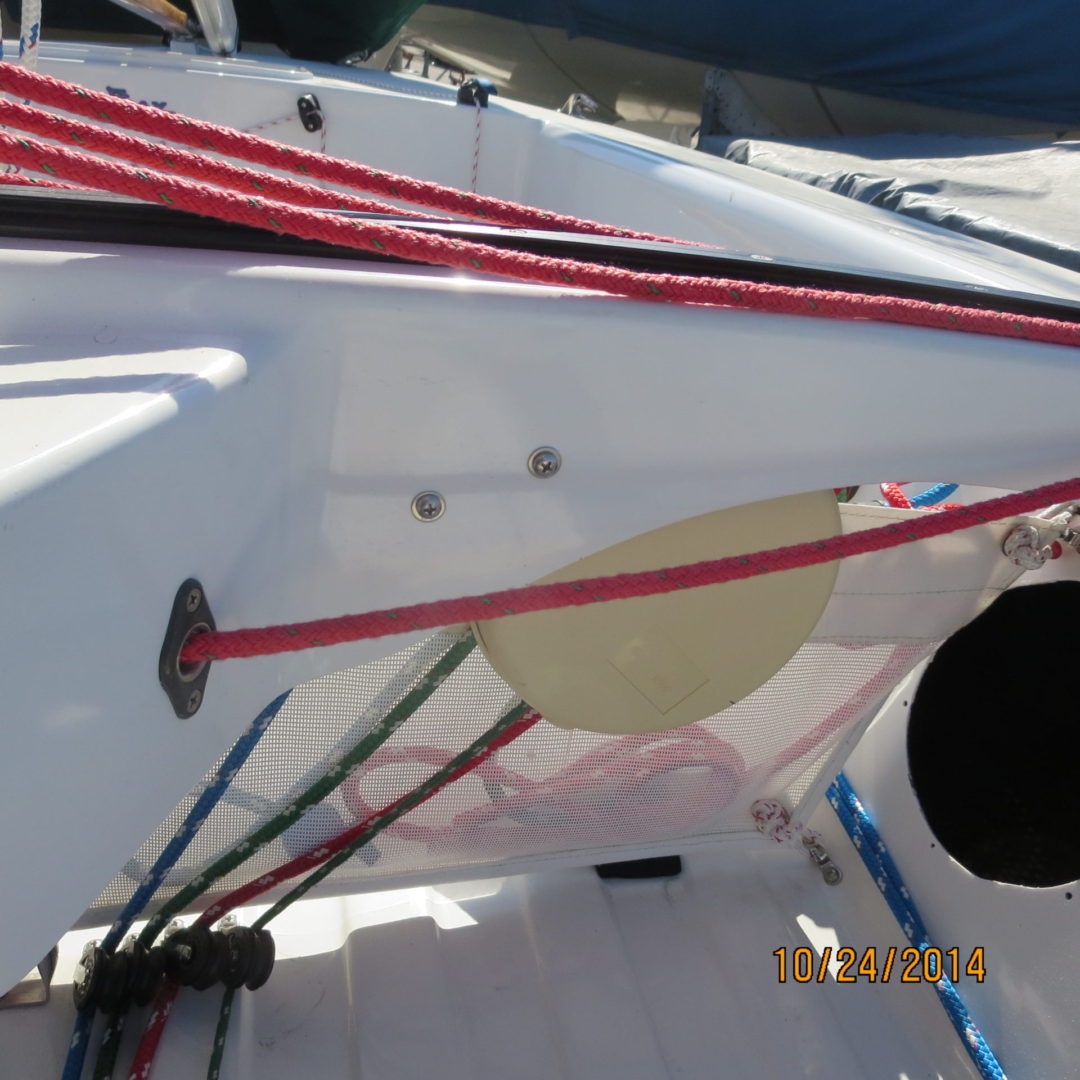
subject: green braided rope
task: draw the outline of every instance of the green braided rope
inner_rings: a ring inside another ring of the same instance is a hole
[[[276,903],[253,924],[253,928],[260,929],[351,857],[362,846],[380,832],[421,803],[452,774],[471,759],[481,754],[489,744],[530,711],[530,707],[522,701],[509,710],[487,731],[422,784],[417,787],[390,811],[378,814],[369,819],[369,829],[360,835],[350,844],[325,862]]]
[[[402,723],[414,714],[475,648],[475,639],[470,631],[459,640],[453,644],[394,707],[370,729],[367,735],[332,767],[324,777],[309,787],[284,811],[274,817],[220,858],[167,902],[140,933],[139,941],[148,948],[173,915],[198,898],[215,882],[241,865],[261,848],[281,834],[312,805],[321,801],[343,782],[351,769],[362,762],[384,743]],[[95,1064],[92,1080],[110,1080],[115,1066],[126,1009],[110,1015]]]
[[[383,719],[375,723],[366,736],[289,806],[231,849],[168,901],[148,923],[139,936],[140,942],[148,947],[173,916],[204,893],[214,883],[250,859],[257,851],[282,833],[313,805],[321,801],[342,783],[351,769],[362,762],[384,743],[402,723],[414,714],[472,651],[476,642],[470,632],[460,641],[452,646]]]
[[[126,1012],[122,1011],[110,1015],[108,1024],[103,1035],[95,1065],[93,1076],[93,1080],[107,1080],[111,1077],[118,1053],[126,1020]]]
[[[312,872],[252,924],[253,929],[260,929],[345,862],[361,847],[420,803],[467,762],[483,753],[485,749],[531,709],[525,702],[520,702],[505,713],[497,722],[464,750],[401,800],[393,809],[372,816],[369,820],[369,828],[357,836],[351,843]],[[218,1080],[232,1008],[233,992],[229,990],[223,999],[207,1074],[207,1080]]]
[[[214,1037],[213,1052],[209,1063],[207,1076],[209,1080],[218,1080],[220,1073],[221,1064],[236,990],[229,988],[224,993]]]

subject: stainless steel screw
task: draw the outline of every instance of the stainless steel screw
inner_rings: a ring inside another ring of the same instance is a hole
[[[188,593],[186,599],[186,609],[188,613],[194,613],[201,604],[203,595],[202,590],[197,588],[192,588]]]
[[[194,688],[189,696],[187,703],[187,711],[189,715],[194,713],[199,709],[203,695],[201,689]]]
[[[557,450],[549,446],[536,448],[528,457],[528,470],[535,477],[543,479],[554,476],[561,467],[561,456]]]
[[[425,491],[416,495],[412,500],[411,509],[413,515],[418,521],[429,522],[437,520],[443,516],[446,506],[445,501],[439,493],[432,491]]]

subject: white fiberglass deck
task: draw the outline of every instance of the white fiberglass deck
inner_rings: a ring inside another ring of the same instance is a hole
[[[8,710],[20,719],[4,739],[9,769],[0,796],[9,821],[19,821],[49,777],[53,813],[0,835],[0,849],[15,885],[0,892],[0,913],[31,932],[0,937],[0,981],[19,979],[79,917],[115,873],[267,701],[300,681],[394,651],[409,641],[348,646],[221,666],[195,723],[173,717],[156,679],[161,630],[178,583],[197,573],[223,626],[260,625],[476,592],[530,579],[632,535],[735,503],[828,487],[858,468],[871,476],[946,476],[1024,486],[1072,475],[1077,375],[1072,355],[1057,347],[889,326],[648,305],[505,282],[470,281],[424,268],[358,268],[328,260],[282,261],[271,256],[12,241],[1,255],[16,284],[3,301],[9,335],[0,439],[7,603],[21,618],[4,626]],[[560,447],[566,466],[556,479],[539,485],[523,464],[540,444]],[[424,488],[444,493],[450,510],[437,524],[417,523],[409,501]],[[987,390],[977,410],[954,409],[975,384]],[[1039,416],[1038,438],[1015,419]],[[42,432],[56,452],[42,457]],[[78,375],[55,379],[57,365]]]
[[[927,276],[1076,298],[1080,287],[1076,275],[1039,260],[792,181],[642,135],[506,99],[492,98],[485,110],[456,104],[454,88],[414,76],[282,59],[209,56],[186,51],[46,41],[41,50],[41,72],[96,89],[385,170],[595,220],[751,253],[762,259],[782,258]],[[299,96],[316,93],[325,123],[316,133],[303,130],[296,110]]]
[[[833,964],[823,984],[778,984],[775,948],[850,944],[859,949],[905,945],[898,927],[830,810],[814,819],[846,879],[831,889],[800,853],[741,841],[689,856],[677,879],[603,882],[588,868],[301,903],[273,925],[280,956],[271,981],[257,993],[242,992],[222,1072],[223,1079],[422,1080],[740,1080],[827,1077],[837,1080],[963,1080],[977,1076],[929,985],[838,985]],[[53,1005],[0,1013],[0,1057],[11,1080],[57,1076],[74,1017],[67,982],[83,941],[99,934],[85,930],[64,939]],[[156,1080],[185,1080],[205,1074],[221,991],[181,993],[153,1075]],[[129,1020],[128,1049],[133,1049],[146,1009]],[[1037,1080],[1020,1069],[1016,1078]]]

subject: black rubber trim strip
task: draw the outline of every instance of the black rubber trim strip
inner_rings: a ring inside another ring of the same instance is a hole
[[[391,222],[448,236],[549,256],[566,257],[633,270],[696,276],[718,276],[759,282],[891,296],[1080,322],[1080,301],[898,274],[876,275],[836,265],[815,265],[767,256],[625,239],[507,228],[440,218],[416,219],[349,213],[344,216]],[[80,193],[41,188],[0,190],[0,237],[228,251],[404,264],[406,259],[285,236],[102,193]]]

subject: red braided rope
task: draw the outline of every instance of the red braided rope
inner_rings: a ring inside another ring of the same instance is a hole
[[[148,1080],[154,1059],[179,989],[177,984],[167,981],[159,991],[154,1001],[128,1075],[128,1080]]]
[[[481,780],[502,789],[498,795],[489,791],[489,801],[457,812],[449,822],[434,826],[411,821],[408,815],[387,827],[387,832],[412,842],[427,844],[429,852],[467,854],[489,860],[496,856],[511,857],[536,846],[542,833],[544,845],[557,840],[574,845],[638,842],[651,837],[679,835],[704,821],[711,821],[731,805],[750,775],[739,751],[703,727],[695,724],[672,731],[620,736],[544,778],[536,781],[490,761],[479,769]],[[389,765],[407,764],[441,768],[451,759],[454,751],[432,746],[398,746],[379,749],[355,769],[340,789],[346,806],[355,816],[366,818],[375,811],[362,794],[367,773]],[[685,768],[709,772],[709,779],[690,793],[662,800],[642,799],[642,790],[652,790],[664,777]],[[535,821],[543,818],[546,822],[539,831]]]
[[[15,186],[28,186],[72,190],[81,190],[74,185],[37,177],[32,177],[19,173],[0,173],[0,184]]]
[[[664,274],[649,274],[501,249],[418,232],[397,225],[345,220],[260,196],[224,191],[191,181],[97,159],[77,151],[0,133],[0,147],[11,162],[80,184],[278,232],[464,269],[476,269],[509,277],[644,298],[843,319],[867,319],[1072,345],[1080,344],[1080,326],[1058,320],[970,309],[915,300]],[[295,625],[204,635],[183,652],[185,662],[290,651],[499,616],[665,592],[738,579],[885,548],[1076,497],[1080,481],[1075,480],[930,516],[925,520],[752,555],[639,574],[544,586]],[[29,95],[28,78],[46,96],[58,94],[116,107],[148,109],[0,64],[0,86]],[[55,136],[58,121],[42,111],[8,104],[6,114],[28,128]],[[108,143],[113,150],[158,156],[159,148],[131,147],[127,139]],[[156,121],[200,125],[150,108]]]
[[[871,320],[1076,346],[1080,344],[1080,325],[1061,320],[972,309],[918,300],[765,284],[732,279],[646,273],[563,258],[552,258],[424,233],[393,224],[345,219],[253,195],[243,195],[172,176],[98,159],[71,149],[0,132],[1,155],[14,164],[73,182],[227,221],[357,249],[372,250],[406,259],[551,285],[599,291],[641,299],[733,307],[778,314],[794,314],[846,320]],[[41,112],[42,127],[51,130],[52,118]]]
[[[397,809],[406,798],[406,794],[333,838],[265,875],[233,891],[217,901],[198,918],[196,925],[209,926],[236,907],[253,899],[278,884],[318,867],[352,843],[371,828],[372,822]],[[178,991],[176,983],[166,983],[159,992],[137,1049],[129,1075],[129,1080],[147,1080],[168,1021],[168,1016]],[[419,805],[487,761],[494,753],[526,732],[542,718],[536,710],[529,710],[492,741],[478,754],[455,770],[421,800]]]
[[[482,219],[497,224],[590,233],[652,241],[682,242],[644,232],[619,228],[379,170],[369,166],[282,144],[265,138],[85,88],[8,63],[0,63],[0,91],[96,121],[101,121],[200,150],[208,150],[249,162],[453,214]]]
[[[380,201],[327,190],[316,185],[245,168],[205,155],[168,147],[80,120],[56,116],[27,105],[9,101],[0,101],[0,122],[7,126],[35,133],[82,150],[102,154],[245,193],[260,194],[295,205],[382,214],[394,214],[426,220],[429,216],[421,212],[398,208]],[[39,181],[52,186],[66,186],[47,181]]]
[[[880,485],[880,489],[882,494],[889,506],[896,508],[907,509],[912,509],[912,504],[906,495],[902,490],[900,485],[894,482],[885,482]]]
[[[806,543],[676,567],[510,589],[492,593],[293,624],[207,633],[194,638],[181,653],[181,660],[188,663],[275,654],[399,634],[460,623],[665,593],[749,578],[886,549],[1029,512],[1053,504],[1080,498],[1080,477],[873,529]]]
[[[942,503],[927,507],[915,507],[902,490],[901,485],[894,482],[885,482],[880,484],[880,489],[883,497],[889,506],[902,509],[917,509],[927,512],[939,512],[959,508],[965,505],[960,503]]]
[[[407,793],[378,811],[367,815],[362,820],[332,838],[262,876],[234,890],[207,908],[196,922],[201,925],[210,925],[237,907],[250,901],[277,885],[316,868],[353,843],[371,828],[372,821],[396,810],[409,797]],[[534,726],[542,717],[536,710],[532,708],[489,743],[476,757],[461,765],[423,799],[419,805],[487,761],[491,756]]]

